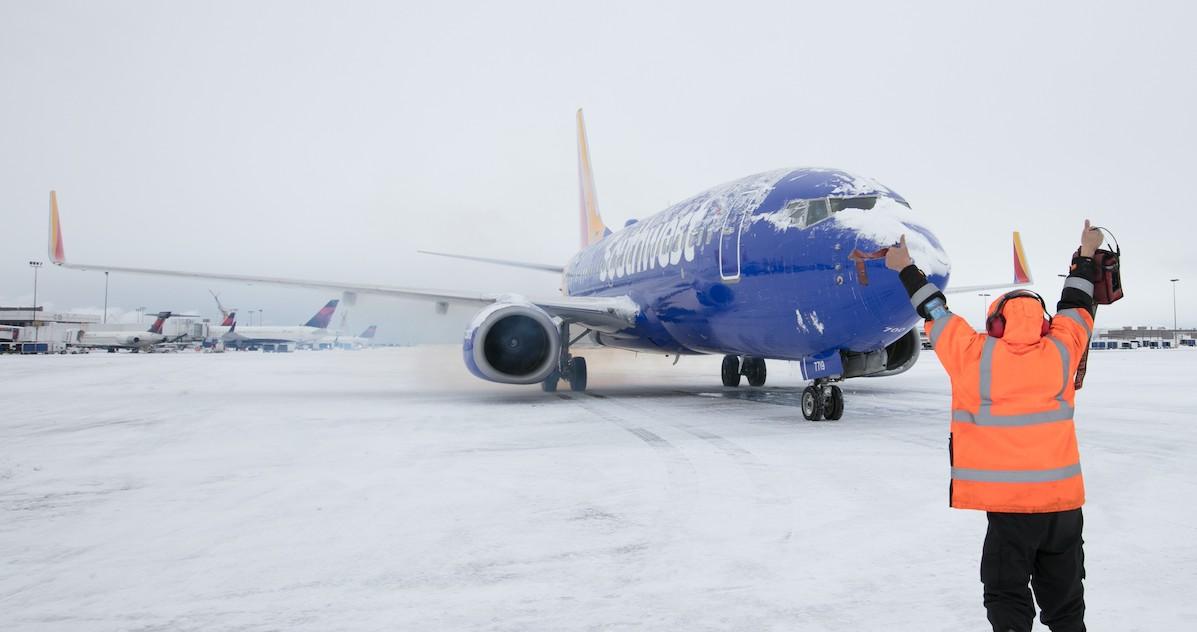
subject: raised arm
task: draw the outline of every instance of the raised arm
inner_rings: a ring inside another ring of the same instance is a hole
[[[1057,315],[1053,320],[1051,335],[1067,344],[1072,352],[1072,368],[1074,371],[1081,354],[1087,347],[1093,331],[1095,310],[1093,294],[1097,271],[1093,256],[1102,243],[1103,237],[1098,229],[1092,228],[1089,220],[1085,220],[1079,252],[1072,259],[1069,276],[1066,278],[1057,307]]]
[[[903,234],[898,245],[889,248],[886,254],[886,267],[897,272],[911,299],[912,305],[920,316],[926,320],[925,329],[932,346],[944,367],[953,376],[969,361],[979,359],[985,336],[976,332],[964,319],[952,313],[947,307],[946,298],[941,289],[930,282],[922,271],[916,266],[911,258]]]

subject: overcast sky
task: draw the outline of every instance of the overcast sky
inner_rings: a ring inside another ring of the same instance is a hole
[[[1194,3],[979,3],[717,2],[492,3],[310,2],[0,2],[0,304],[29,303],[33,289],[28,259],[45,259],[47,191],[58,189],[68,258],[88,262],[535,294],[556,292],[555,275],[421,257],[417,247],[561,263],[577,248],[574,110],[585,107],[601,209],[608,226],[645,216],[707,188],[748,174],[786,166],[832,166],[874,177],[905,196],[944,243],[953,261],[953,282],[973,285],[1010,276],[1009,231],[1020,228],[1039,290],[1054,296],[1085,217],[1114,228],[1124,246],[1127,299],[1100,312],[1099,326],[1172,323],[1170,278],[1177,277],[1181,325],[1197,326],[1197,221],[1189,207],[1196,176],[1197,67]],[[208,287],[241,310],[263,308],[266,322],[300,324],[331,296],[311,291],[112,275],[110,305],[215,312]],[[348,317],[351,330],[377,321],[383,339],[399,341],[457,340],[471,313],[462,307],[438,318],[430,304],[365,297]],[[40,275],[39,302],[60,309],[98,308],[104,299],[102,274],[45,268]],[[954,296],[957,311],[976,322],[982,299]]]

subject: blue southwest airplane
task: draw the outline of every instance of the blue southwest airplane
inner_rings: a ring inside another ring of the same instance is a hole
[[[800,362],[804,379],[814,382],[802,392],[802,410],[806,419],[840,419],[845,407],[837,382],[851,377],[896,375],[914,365],[921,347],[916,314],[897,276],[884,270],[885,250],[905,233],[912,256],[938,287],[948,287],[950,264],[937,237],[917,220],[903,196],[871,179],[825,168],[782,169],[753,175],[712,188],[641,221],[632,220],[615,233],[605,226],[600,216],[581,109],[577,114],[581,249],[565,266],[439,253],[427,253],[562,274],[562,296],[540,298],[256,276],[67,263],[55,193],[51,192],[49,259],[61,267],[342,290],[351,305],[357,294],[434,300],[442,310],[450,302],[481,306],[465,333],[462,353],[468,370],[481,379],[510,384],[540,384],[550,392],[564,379],[574,391],[586,389],[586,359],[571,355],[569,348],[587,334],[599,345],[666,354],[722,354],[722,384],[737,387],[743,375],[753,387],[766,383],[766,358]],[[949,289],[952,293],[1030,284],[1031,280],[1018,235],[1014,233],[1014,282]],[[571,339],[571,325],[583,332]]]

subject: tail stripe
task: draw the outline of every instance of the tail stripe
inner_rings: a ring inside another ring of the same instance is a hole
[[[1031,283],[1031,278],[1024,250],[1021,241],[1020,235],[1016,230],[1013,234],[1014,264],[1014,280],[1016,284],[1027,284]]]
[[[49,243],[48,254],[52,263],[61,264],[65,262],[64,248],[63,243],[56,191],[50,191],[50,210]]]
[[[598,242],[610,232],[603,223],[600,215],[589,150],[582,110],[578,109],[577,116],[578,171],[579,180],[581,248]]]

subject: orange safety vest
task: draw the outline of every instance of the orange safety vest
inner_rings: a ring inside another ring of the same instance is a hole
[[[956,508],[1015,513],[1043,513],[1076,509],[1084,504],[1084,488],[1073,418],[1075,391],[1072,378],[1089,341],[1095,321],[1086,309],[1064,309],[1054,317],[1047,335],[1041,337],[1043,315],[1037,300],[1017,298],[1008,302],[1003,312],[1007,319],[1005,336],[999,339],[974,331],[963,318],[952,314],[926,323],[927,334],[952,383],[952,414],[949,454],[951,465],[950,505]]]

